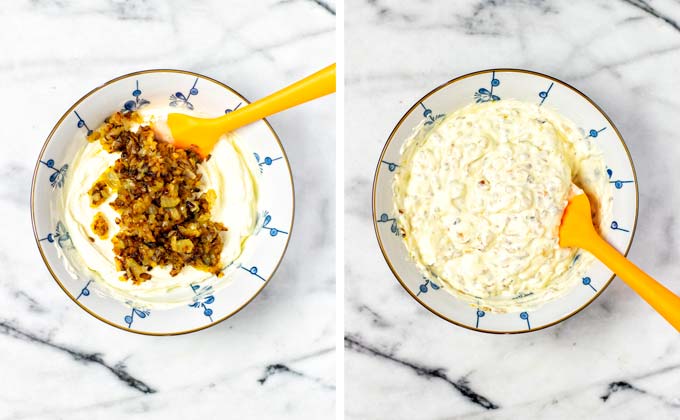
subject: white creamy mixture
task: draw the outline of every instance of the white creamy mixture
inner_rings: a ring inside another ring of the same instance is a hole
[[[560,295],[576,284],[595,259],[587,252],[559,246],[559,225],[573,182],[585,190],[598,216],[595,220],[602,230],[611,216],[612,192],[601,153],[591,138],[587,138],[571,121],[544,107],[512,100],[504,100],[470,105],[454,112],[432,126],[420,125],[402,147],[402,156],[393,186],[394,202],[403,239],[408,251],[425,275],[438,281],[445,289],[475,305],[493,312],[506,312],[536,307]]]
[[[194,295],[191,285],[212,286],[214,290],[228,283],[229,273],[220,278],[188,266],[174,277],[169,274],[171,267],[155,267],[150,271],[151,279],[137,285],[130,281],[120,281],[121,274],[115,267],[113,247],[111,239],[119,231],[114,219],[120,215],[107,204],[116,199],[115,193],[103,204],[95,208],[91,206],[88,191],[106,169],[120,157],[120,153],[107,153],[97,141],[88,144],[77,154],[68,172],[62,199],[64,223],[75,247],[78,261],[73,263],[89,272],[108,294],[139,307],[148,308],[167,308],[191,302]],[[211,209],[212,220],[222,222],[229,230],[221,233],[224,244],[220,262],[226,268],[242,254],[246,241],[253,233],[257,224],[258,174],[257,164],[252,154],[244,151],[238,137],[231,134],[222,137],[212,151],[210,160],[201,164],[202,191],[215,190],[217,197]],[[91,226],[94,214],[102,211],[108,220],[109,232],[107,239],[103,240],[93,233]]]

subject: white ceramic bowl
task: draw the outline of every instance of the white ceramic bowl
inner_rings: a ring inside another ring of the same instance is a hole
[[[241,259],[235,261],[239,266],[228,285],[216,292],[208,287],[191,286],[195,295],[194,302],[173,309],[152,311],[132,307],[99,292],[97,280],[84,274],[70,275],[60,254],[75,251],[55,205],[57,197],[63,192],[65,176],[69,165],[78,150],[87,144],[82,135],[99,126],[108,115],[122,109],[177,107],[217,116],[231,111],[248,103],[244,97],[229,87],[213,79],[190,72],[174,70],[149,70],[129,74],[112,80],[93,90],[75,103],[60,119],[48,137],[38,157],[33,177],[31,195],[31,213],[34,232],[39,250],[48,269],[63,291],[84,310],[104,322],[127,331],[152,335],[171,335],[196,331],[223,321],[247,305],[266,285],[280,264],[288,244],[294,218],[294,193],[292,176],[286,155],[278,137],[267,121],[263,120],[237,130],[237,134],[246,142],[254,153],[261,171],[258,228],[255,235],[248,241]]]
[[[536,103],[555,109],[581,127],[584,137],[594,137],[603,152],[610,180],[614,187],[613,218],[608,223],[609,229],[603,233],[605,239],[623,253],[627,253],[633,238],[637,220],[638,196],[636,175],[629,152],[620,134],[612,122],[598,106],[582,93],[571,86],[555,78],[531,71],[512,69],[491,69],[465,75],[452,80],[430,92],[412,106],[397,124],[386,142],[376,169],[373,188],[373,217],[375,230],[381,250],[390,268],[400,283],[416,300],[433,313],[455,324],[477,331],[493,333],[518,333],[538,330],[558,323],[578,312],[600,295],[614,277],[613,272],[597,261],[583,278],[579,285],[575,285],[567,294],[533,311],[528,310],[502,314],[486,313],[451,295],[430,279],[426,278],[410,259],[399,235],[393,208],[392,185],[394,172],[400,160],[400,147],[423,119],[432,122],[474,101],[480,102],[510,98]]]

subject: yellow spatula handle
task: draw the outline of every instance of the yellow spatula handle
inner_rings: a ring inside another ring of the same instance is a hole
[[[614,248],[599,236],[595,234],[589,238],[589,245],[587,249],[615,273],[635,291],[676,329],[680,332],[680,298],[644,272],[634,264],[628,260]]]
[[[336,64],[333,64],[279,91],[219,118],[218,127],[224,133],[287,109],[309,101],[332,93],[336,91]]]

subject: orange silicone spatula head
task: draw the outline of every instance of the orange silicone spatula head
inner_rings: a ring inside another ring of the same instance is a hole
[[[314,99],[333,93],[336,89],[336,65],[333,64],[291,85],[268,96],[230,113],[216,118],[203,118],[177,113],[169,113],[166,121],[159,121],[154,128],[156,135],[162,139],[173,143],[176,147],[194,150],[203,156],[207,156],[222,135],[233,130],[284,110]]]
[[[571,198],[564,212],[559,232],[560,238],[560,246],[567,247],[577,247],[587,250],[607,266],[669,322],[676,330],[680,331],[680,298],[644,272],[626,258],[600,236],[593,227],[589,202],[587,196],[581,193]]]
[[[571,198],[563,214],[559,234],[560,242],[560,246],[565,247],[582,247],[583,240],[597,234],[593,226],[591,218],[591,211],[589,201],[585,194],[580,194]]]

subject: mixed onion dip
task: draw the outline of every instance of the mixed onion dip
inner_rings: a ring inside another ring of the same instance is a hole
[[[68,256],[72,269],[76,267],[97,282],[103,292],[136,307],[151,308],[167,308],[191,302],[194,296],[192,286],[219,288],[228,283],[228,274],[243,251],[247,240],[254,233],[257,221],[258,171],[253,155],[245,152],[238,138],[232,134],[223,136],[215,146],[210,156],[204,158],[190,150],[177,149],[173,145],[157,140],[150,124],[155,116],[133,112],[116,112],[89,135],[87,145],[78,152],[68,173],[60,205],[66,226],[76,251]]]
[[[466,106],[429,125],[421,123],[401,148],[401,158],[393,184],[393,198],[402,237],[408,252],[425,276],[442,285],[448,292],[484,310],[502,313],[535,308],[563,294],[578,282],[595,259],[585,251],[560,247],[558,232],[562,215],[576,184],[586,192],[590,200],[596,227],[602,230],[611,216],[613,197],[602,155],[593,139],[588,137],[571,121],[546,107],[514,100],[500,100]]]

